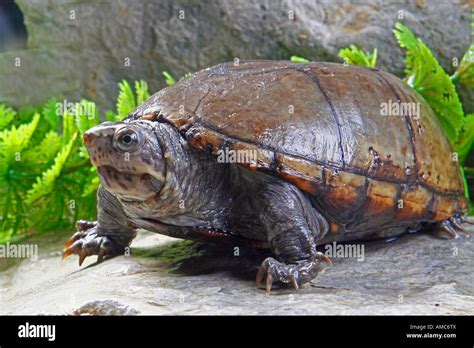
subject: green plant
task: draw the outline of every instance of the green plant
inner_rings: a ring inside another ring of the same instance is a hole
[[[175,84],[176,83],[176,79],[169,73],[167,71],[163,71],[162,73],[165,79],[165,83],[169,86],[171,86]],[[187,78],[193,74],[189,72],[187,72],[182,76],[182,80],[183,79]]]
[[[291,56],[290,59],[292,62],[300,62],[305,63],[309,62],[309,60],[305,58],[298,56]]]
[[[377,57],[377,49],[374,49],[373,53],[365,52],[360,49],[354,45],[350,45],[350,47],[339,50],[339,56],[345,60],[343,61],[347,64],[363,66],[374,68],[376,67]]]
[[[60,102],[53,98],[41,107],[24,109],[17,112],[5,105],[0,104],[0,242],[4,242],[13,238],[20,239],[32,233],[71,228],[77,219],[94,219],[96,214],[96,206],[95,194],[99,181],[95,168],[91,166],[88,153],[81,141],[83,133],[100,122],[99,113],[94,102],[85,100],[75,103]],[[119,84],[120,90],[117,100],[117,112],[106,111],[105,120],[116,121],[121,119],[139,104],[149,97],[148,87],[145,81],[136,81],[133,90],[125,80]]]

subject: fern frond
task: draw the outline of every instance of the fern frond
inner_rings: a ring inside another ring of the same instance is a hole
[[[35,114],[34,118],[30,123],[21,125],[18,127],[13,126],[10,130],[5,130],[0,133],[0,161],[3,165],[0,165],[0,175],[3,175],[8,166],[16,159],[21,158],[22,151],[27,147],[39,122],[40,116],[39,114]]]
[[[143,102],[148,99],[150,95],[149,94],[148,85],[145,81],[141,80],[139,81],[135,81],[135,86],[136,100],[136,104],[139,105]]]
[[[120,119],[124,118],[125,116],[137,106],[136,100],[132,90],[129,84],[126,80],[122,80],[119,84],[120,91],[117,100],[117,113]]]
[[[3,104],[0,104],[0,130],[4,130],[13,120],[15,117],[16,113],[12,108],[7,106]]]
[[[57,131],[59,126],[59,122],[60,116],[62,116],[65,112],[65,110],[62,110],[63,108],[61,103],[56,99],[50,99],[50,100],[46,102],[42,109],[42,115],[44,119],[48,122],[51,127],[51,129]]]
[[[37,164],[46,164],[54,159],[61,146],[61,139],[57,132],[53,131],[49,131],[38,145],[27,149],[23,157],[25,162]]]
[[[442,125],[451,143],[454,143],[458,137],[465,121],[463,109],[454,86],[450,78],[443,69],[430,50],[421,39],[417,38],[409,28],[400,23],[396,23],[394,33],[400,46],[406,49],[406,67],[405,71],[407,75],[406,79],[407,83],[420,93],[433,109]]]
[[[75,141],[77,136],[75,134],[57,155],[51,168],[44,172],[40,178],[38,178],[36,182],[30,190],[28,190],[26,201],[26,203],[30,205],[32,204],[42,197],[48,195],[53,191],[57,178],[60,176],[65,164],[69,157]]]

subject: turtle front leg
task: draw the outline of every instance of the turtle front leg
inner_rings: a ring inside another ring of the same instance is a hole
[[[98,221],[93,222],[80,220],[76,224],[77,231],[69,240],[65,245],[63,253],[63,259],[74,253],[79,256],[79,265],[81,265],[87,256],[98,255],[97,261],[100,262],[105,258],[116,256],[124,253],[126,247],[128,247],[136,234],[135,230],[130,227],[126,215],[121,206],[120,202],[100,185],[97,193],[98,201]]]
[[[260,218],[266,229],[268,240],[277,259],[270,257],[264,260],[257,274],[257,287],[260,287],[264,278],[266,291],[270,291],[274,281],[278,281],[292,285],[295,289],[299,289],[301,285],[310,281],[316,277],[320,270],[321,262],[332,263],[330,259],[316,250],[316,239],[328,232],[328,224],[326,220],[311,204],[307,196],[291,184],[284,182],[272,183],[265,187],[258,197],[261,208]]]

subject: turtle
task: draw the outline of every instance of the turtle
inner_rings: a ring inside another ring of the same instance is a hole
[[[123,253],[136,235],[138,228],[178,238],[270,249],[272,255],[264,259],[257,271],[257,286],[270,291],[274,282],[298,289],[315,278],[324,262],[331,263],[331,259],[316,247],[328,243],[396,237],[408,231],[438,231],[455,238],[465,233],[462,223],[473,223],[465,214],[468,204],[465,197],[463,180],[451,146],[438,119],[423,97],[396,76],[378,69],[323,62],[298,63],[289,61],[250,60],[220,64],[200,71],[156,93],[118,122],[105,122],[85,132],[82,138],[101,181],[97,194],[98,221],[77,221],[77,231],[66,244],[63,255],[79,254],[79,265],[88,255],[98,255],[98,261]]]

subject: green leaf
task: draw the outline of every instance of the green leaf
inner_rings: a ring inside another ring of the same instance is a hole
[[[137,100],[136,104],[139,105],[143,102],[149,98],[148,84],[145,81],[141,80],[139,81],[135,81],[135,90],[137,98]]]
[[[461,61],[457,70],[453,76],[451,76],[451,81],[454,83],[459,83],[464,85],[470,88],[474,88],[474,43],[472,43],[466,52]]]
[[[41,197],[49,195],[53,190],[55,186],[55,182],[61,174],[66,162],[70,155],[73,147],[76,136],[73,136],[67,144],[62,149],[57,155],[51,168],[46,171],[38,178],[36,182],[30,190],[28,190],[26,201],[27,205],[31,205],[41,198]]]
[[[93,175],[89,181],[89,182],[85,184],[84,189],[82,195],[82,197],[86,197],[88,196],[95,195],[100,183],[99,177],[97,176],[97,172],[95,168],[91,168],[91,173],[92,171]]]
[[[466,115],[465,121],[462,129],[460,133],[459,137],[453,145],[455,150],[458,155],[458,159],[461,164],[463,164],[470,152],[474,146],[474,114],[470,114]]]
[[[135,97],[131,88],[127,81],[123,80],[119,84],[120,91],[118,97],[116,107],[117,105],[117,113],[120,119],[123,119],[130,112],[135,109],[137,105]]]
[[[449,76],[444,71],[427,46],[421,40],[416,38],[409,28],[400,23],[396,23],[394,33],[400,46],[406,49],[406,67],[405,71],[407,75],[406,79],[407,83],[420,93],[431,106],[437,115],[451,143],[455,142],[464,123],[464,113],[458,96]]]
[[[300,62],[304,63],[311,62],[307,59],[299,56],[291,56],[290,59],[293,62]]]
[[[469,203],[470,199],[469,188],[467,179],[465,171],[463,167],[461,165],[460,167],[461,174],[463,181],[464,191],[465,191],[464,193],[467,200]]]
[[[99,124],[99,115],[95,103],[82,99],[79,103],[75,103],[75,122],[78,130],[82,134],[89,129]]]
[[[165,83],[169,86],[175,85],[176,81],[173,76],[166,71],[163,71],[162,73],[165,78]]]
[[[1,244],[5,243],[9,241],[13,235],[14,232],[13,229],[7,229],[9,230],[1,231],[0,232],[0,244]]]
[[[60,115],[61,117],[64,112],[63,107],[65,102],[61,103],[59,103],[57,99],[52,99],[48,101],[47,101],[43,107],[42,110],[42,115],[44,119],[48,122],[53,130],[58,130]]]
[[[38,145],[27,149],[23,157],[25,162],[37,164],[46,164],[53,160],[59,150],[61,146],[61,140],[59,136],[56,131],[49,131]]]
[[[107,121],[114,122],[119,121],[120,119],[118,115],[113,112],[109,110],[108,112],[107,110],[105,116]]]
[[[16,115],[16,112],[11,108],[3,104],[0,104],[0,130],[3,130],[12,122]]]
[[[17,159],[21,158],[22,152],[28,145],[31,139],[40,119],[40,115],[36,113],[31,123],[20,125],[18,128],[14,126],[9,130],[0,131],[0,175],[4,175],[5,172],[10,164]]]
[[[339,57],[343,58],[346,63],[352,65],[363,66],[368,67],[375,68],[377,63],[377,49],[374,49],[373,53],[365,52],[356,46],[351,44],[350,47],[339,50]]]
[[[62,138],[61,136],[62,145],[66,145],[73,137],[75,137],[78,131],[75,121],[75,118],[73,114],[65,113],[62,118],[63,119],[62,126]]]

